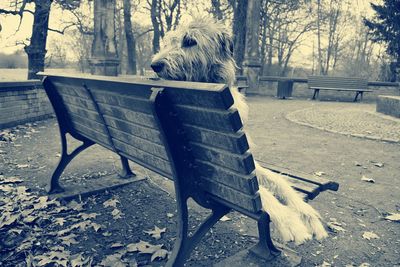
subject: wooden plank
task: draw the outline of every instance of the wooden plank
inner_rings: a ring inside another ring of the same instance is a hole
[[[76,121],[72,121],[72,124],[74,128],[74,130],[83,136],[110,150],[114,151],[114,150],[112,146],[109,141],[108,137],[101,133],[91,129],[84,125],[80,124],[80,122]]]
[[[196,170],[197,175],[201,176],[219,183],[221,183],[236,190],[240,191],[243,193],[253,195],[258,191],[258,181],[256,176],[254,172],[248,175],[242,175],[232,171],[226,168],[212,164],[208,162],[203,161],[199,160],[194,160],[197,167]]]
[[[236,110],[221,111],[208,109],[197,108],[186,106],[174,106],[179,118],[183,124],[187,124],[202,127],[210,130],[228,132],[236,132],[242,128],[242,123],[238,111]]]
[[[118,129],[122,131],[147,140],[153,143],[163,145],[163,143],[161,139],[161,135],[159,130],[140,125],[131,122],[125,121],[106,115],[105,114],[104,118],[108,127],[111,128]]]
[[[113,92],[108,91],[92,90],[92,93],[96,101],[96,102],[125,108],[129,110],[136,111],[142,113],[152,114],[153,109],[152,104],[148,99],[138,98],[133,97],[129,95],[123,95]]]
[[[79,107],[97,112],[97,111],[92,100],[82,98],[75,96],[70,96],[72,95],[62,93],[61,96],[64,102],[73,104],[74,105],[78,107]]]
[[[150,142],[150,141],[125,133],[119,130],[110,127],[109,130],[112,137],[114,139],[121,141],[141,150],[151,154],[162,158],[166,160],[170,160],[169,159],[164,146]]]
[[[71,114],[70,117],[72,122],[76,122],[89,128],[92,130],[102,133],[104,136],[108,136],[108,133],[106,128],[104,124],[99,123],[96,121],[91,120],[86,117],[80,117],[80,116],[75,114]]]
[[[228,87],[223,88],[221,91],[214,91],[196,90],[189,88],[185,89],[181,88],[165,88],[165,92],[166,92],[169,98],[174,105],[185,105],[198,107],[203,108],[207,108],[225,110],[229,109],[233,105],[234,101],[232,96]]]
[[[65,104],[67,110],[70,115],[75,114],[81,117],[91,119],[89,120],[95,121],[101,124],[103,124],[103,122],[98,113],[94,111],[89,110],[79,107],[74,104],[66,102],[65,101],[66,106]]]
[[[324,178],[308,174],[303,172],[290,170],[283,167],[278,166],[262,162],[263,163],[259,163],[264,167],[269,169],[272,171],[288,176],[288,178],[293,179],[297,179],[302,180],[306,182],[314,184],[319,186],[321,192],[327,190],[337,191],[339,187],[339,183]]]
[[[164,159],[148,153],[139,149],[128,144],[115,139],[113,139],[116,148],[130,159],[135,162],[165,176],[170,179],[173,177],[170,162]]]
[[[91,99],[87,91],[82,85],[83,84],[77,85],[73,85],[68,83],[64,83],[56,81],[52,81],[53,84],[57,90],[63,94],[67,94],[73,96],[78,96],[78,97],[91,100]]]
[[[244,132],[240,131],[231,134],[227,133],[223,133],[206,129],[201,127],[197,127],[192,125],[185,125],[184,123],[183,128],[188,139],[195,142],[207,145],[213,147],[223,149],[230,152],[235,153],[243,154],[249,149],[249,145],[246,137]]]
[[[261,200],[259,194],[257,193],[252,196],[247,195],[240,192],[224,185],[208,179],[203,178],[199,180],[199,184],[200,188],[209,193],[219,198],[226,200],[234,205],[249,211],[252,212],[259,212],[262,208]]]
[[[255,170],[254,160],[252,154],[248,153],[241,154],[235,154],[224,151],[219,149],[206,146],[198,143],[190,142],[190,148],[191,146],[193,156],[197,159],[211,163],[219,166],[223,166],[231,170],[245,175],[250,174]]]
[[[144,126],[155,129],[159,129],[158,128],[157,124],[156,124],[153,116],[148,114],[138,112],[119,107],[114,106],[102,103],[98,103],[99,108],[105,118],[106,116],[116,118],[122,120],[127,121]]]

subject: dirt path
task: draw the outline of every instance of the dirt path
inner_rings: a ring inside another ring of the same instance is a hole
[[[303,256],[302,266],[320,265],[324,262],[337,266],[353,265],[358,266],[363,263],[368,263],[372,266],[400,266],[400,224],[382,219],[389,213],[400,213],[399,177],[400,173],[400,145],[354,137],[328,132],[297,124],[286,119],[287,115],[295,111],[311,108],[315,110],[328,108],[341,109],[355,106],[359,109],[369,111],[374,107],[370,104],[339,103],[292,100],[285,101],[268,98],[249,98],[251,115],[248,127],[254,141],[257,145],[253,153],[259,160],[310,173],[324,172],[326,176],[336,179],[340,184],[340,192],[322,194],[316,201],[310,203],[321,212],[325,221],[342,228],[336,227],[337,233],[331,232],[329,238],[321,242],[312,241],[295,249]],[[163,245],[167,250],[171,250],[174,240],[176,226],[175,221],[175,209],[173,198],[166,192],[159,190],[157,185],[162,178],[133,167],[156,181],[156,185],[150,181],[131,185],[96,197],[90,201],[84,200],[86,212],[94,212],[99,214],[93,221],[105,226],[99,233],[89,230],[80,233],[76,244],[66,247],[73,254],[83,252],[85,257],[93,257],[93,263],[99,263],[108,255],[115,255],[119,248],[112,248],[112,244],[120,242],[123,246],[141,240]],[[29,127],[20,127],[13,142],[0,142],[0,174],[4,177],[17,176],[24,180],[23,184],[37,192],[43,193],[49,176],[59,159],[59,137],[55,120],[48,120]],[[193,254],[188,266],[208,266],[247,248],[256,241],[255,222],[233,213],[226,222],[220,222],[216,228],[200,245]],[[69,167],[63,179],[64,183],[84,183],[114,172],[119,166],[118,158],[114,154],[96,146],[83,153]],[[122,219],[115,219],[111,214],[112,210],[104,208],[103,203],[115,197],[121,202],[117,205],[124,215]],[[132,255],[124,255],[123,259],[130,256],[141,266],[146,264],[161,265],[166,261],[150,261],[150,255]],[[157,242],[142,231],[154,228],[154,224],[168,229]],[[194,207],[193,220],[198,221],[205,215],[204,211]],[[368,240],[362,237],[365,232],[374,232],[380,238]],[[375,179],[375,184],[361,181],[362,175]],[[38,249],[34,244],[30,251],[37,253]],[[7,254],[8,260],[22,256],[11,256]],[[50,239],[54,244],[58,244],[56,239]],[[74,222],[66,222],[67,227]],[[2,258],[5,250],[2,246]]]

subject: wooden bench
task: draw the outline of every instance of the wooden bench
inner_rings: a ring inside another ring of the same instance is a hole
[[[355,103],[360,94],[360,101],[362,101],[363,93],[366,92],[372,92],[372,90],[368,90],[368,81],[362,78],[344,77],[322,76],[308,76],[308,88],[314,90],[314,94],[312,98],[314,101],[319,95],[319,90],[350,91],[356,92],[354,100]]]
[[[64,190],[59,183],[59,178],[65,168],[76,155],[94,144],[98,144],[116,153],[121,157],[122,169],[122,176],[130,176],[134,175],[129,166],[128,159],[172,180],[175,188],[178,216],[177,240],[166,266],[182,266],[192,250],[212,226],[223,216],[233,209],[257,221],[259,230],[259,243],[250,250],[264,259],[271,259],[280,253],[271,240],[269,226],[270,220],[268,214],[262,210],[254,162],[241,122],[238,111],[232,107],[233,99],[228,86],[221,84],[193,83],[189,82],[161,81],[94,76],[69,76],[50,73],[39,73],[43,78],[43,84],[57,117],[61,136],[62,150],[61,159],[51,178],[50,194]],[[321,180],[297,179],[296,189],[303,193],[305,198],[313,198],[326,189],[338,190],[337,183]],[[189,236],[187,199],[192,198],[200,205],[211,210],[211,215]],[[66,133],[83,143],[68,155]],[[273,171],[285,173],[282,169]]]

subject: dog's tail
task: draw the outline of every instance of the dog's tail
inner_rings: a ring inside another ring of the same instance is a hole
[[[256,168],[257,176],[260,186],[260,191],[263,207],[271,216],[271,220],[277,227],[280,233],[284,232],[288,226],[282,225],[285,224],[290,225],[295,224],[297,229],[301,229],[298,223],[305,227],[300,232],[296,232],[294,238],[289,239],[297,243],[301,243],[308,239],[304,237],[310,234],[316,237],[318,240],[327,237],[328,235],[321,222],[321,217],[319,213],[307,203],[305,203],[301,197],[292,187],[285,177],[269,170],[256,163]],[[299,221],[290,215],[291,219],[282,217],[281,213],[287,212],[290,211],[296,214],[300,219]],[[285,221],[280,221],[285,218]],[[289,236],[286,233],[285,236]]]

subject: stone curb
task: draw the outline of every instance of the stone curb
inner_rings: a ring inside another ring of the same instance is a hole
[[[286,119],[291,122],[304,126],[320,130],[325,131],[332,133],[344,135],[354,137],[371,140],[375,141],[379,141],[383,142],[400,144],[400,139],[395,139],[380,137],[381,136],[366,135],[354,133],[344,132],[336,130],[329,129],[315,125],[308,123],[302,122],[292,117],[297,113],[299,113],[307,110],[314,109],[312,108],[306,108],[304,109],[298,110],[285,114],[285,119]],[[372,112],[368,112],[368,113],[373,114]]]

